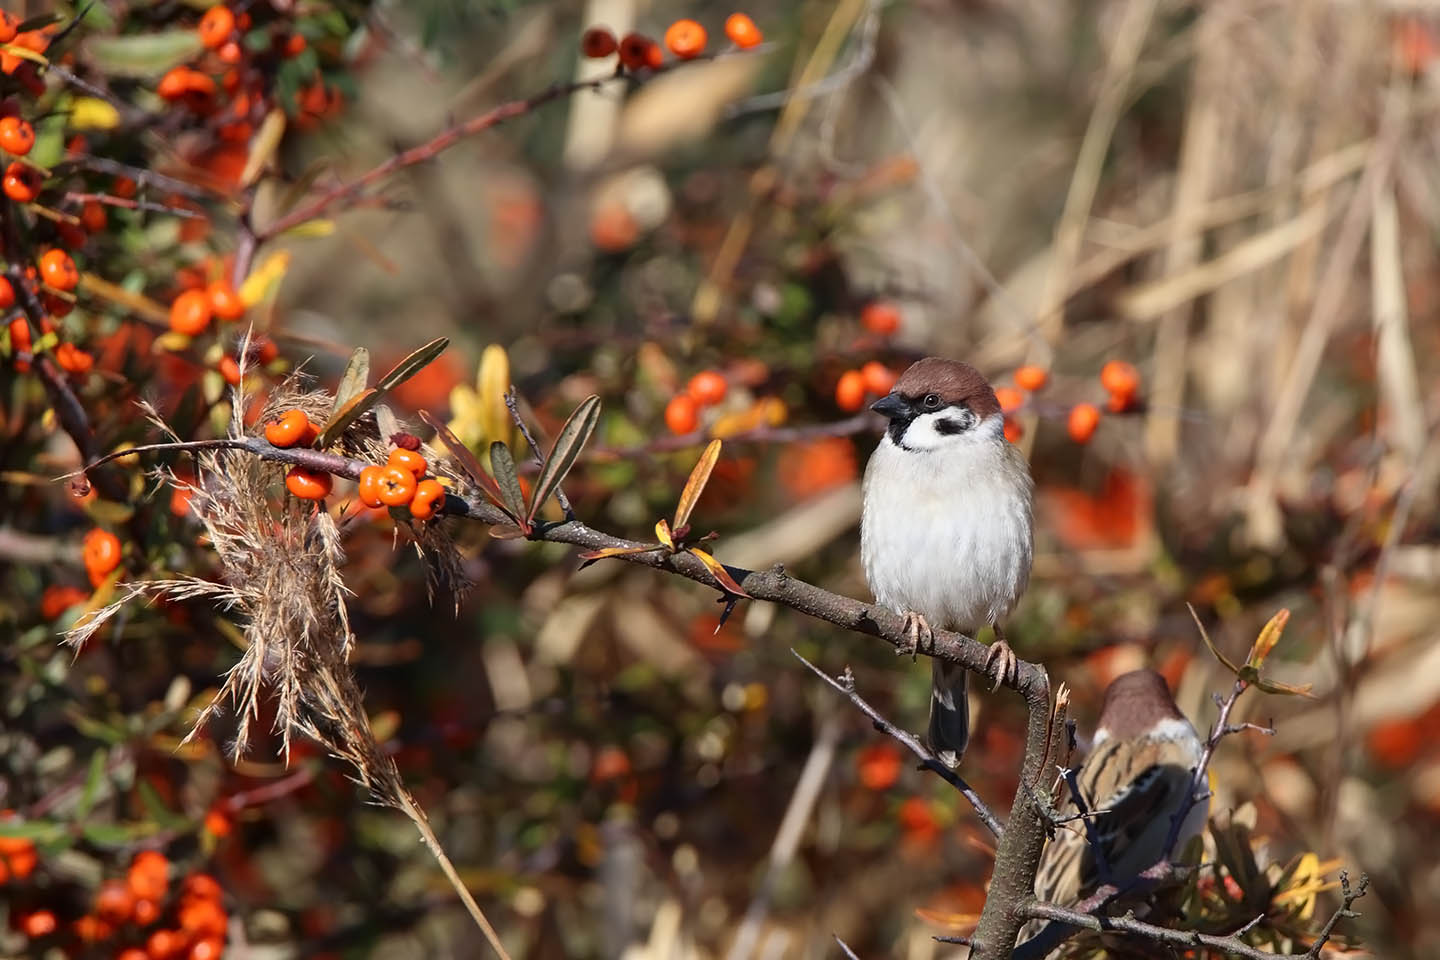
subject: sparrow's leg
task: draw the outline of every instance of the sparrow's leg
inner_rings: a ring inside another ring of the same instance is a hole
[[[918,659],[918,650],[923,638],[928,644],[933,638],[933,631],[925,617],[915,611],[906,611],[903,615],[904,622],[902,629],[906,641],[896,651],[897,655],[911,654],[913,660]]]
[[[987,673],[995,665],[995,681],[990,692],[994,693],[1008,679],[1013,680],[1018,674],[1018,659],[1005,640],[1002,629],[998,624],[993,624],[995,639],[990,646],[987,653],[986,664]]]

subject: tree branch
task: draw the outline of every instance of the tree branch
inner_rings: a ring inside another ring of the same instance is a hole
[[[983,824],[998,838],[1003,834],[1003,826],[976,792],[948,766],[944,764],[914,735],[898,728],[888,721],[856,692],[853,676],[847,668],[839,680],[831,677],[792,648],[792,654],[830,686],[845,696],[871,720],[875,728],[895,739],[919,758],[922,768],[930,770],[957,789],[972,806]]]

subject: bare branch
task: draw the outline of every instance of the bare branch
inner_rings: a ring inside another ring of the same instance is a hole
[[[792,654],[831,687],[845,696],[871,720],[876,729],[890,736],[911,751],[921,762],[921,767],[932,771],[958,790],[972,806],[983,824],[998,838],[1003,834],[1003,826],[976,792],[948,766],[941,762],[916,736],[893,725],[856,692],[852,673],[847,669],[839,681],[831,677],[792,648]]]
[[[1361,915],[1351,909],[1355,901],[1365,896],[1370,882],[1367,874],[1362,873],[1358,883],[1352,888],[1349,881],[1348,871],[1342,870],[1340,874],[1342,897],[1342,904],[1331,916],[1321,930],[1317,939],[1304,956],[1310,960],[1318,960],[1325,945],[1329,940],[1339,920],[1356,918]]]

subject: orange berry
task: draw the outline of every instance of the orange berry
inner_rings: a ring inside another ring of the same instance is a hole
[[[583,56],[590,58],[604,58],[615,52],[618,47],[618,42],[615,36],[607,27],[593,27],[586,30],[582,36],[580,45]]]
[[[311,427],[310,421],[303,411],[296,408],[283,412],[278,420],[267,423],[265,429],[266,440],[273,446],[285,448],[290,447],[301,441]]]
[[[212,311],[215,316],[223,320],[233,320],[242,317],[245,312],[245,306],[234,286],[225,280],[218,280],[208,285],[205,291]]]
[[[763,42],[763,35],[751,17],[743,13],[733,13],[726,19],[724,28],[726,35],[736,47],[743,49],[748,49],[756,46]]]
[[[218,960],[223,955],[224,947],[223,937],[216,937],[208,937],[195,941],[191,946],[187,956],[187,960]]]
[[[1048,381],[1048,372],[1042,367],[1031,365],[1025,365],[1016,369],[1013,376],[1016,385],[1021,389],[1032,392],[1042,389]]]
[[[680,59],[693,59],[703,53],[707,40],[706,30],[697,22],[690,19],[680,19],[671,24],[665,34],[665,46]]]
[[[88,352],[78,348],[72,343],[67,342],[59,345],[55,350],[55,358],[58,365],[64,370],[72,374],[80,375],[89,372],[93,367],[95,358]]]
[[[600,783],[628,776],[632,770],[632,765],[625,751],[617,746],[608,745],[598,750],[593,761],[590,777],[592,782]]]
[[[652,58],[661,56],[658,45],[650,38],[640,33],[629,33],[619,41],[618,52],[621,63],[626,69],[635,70],[652,66]]]
[[[38,938],[48,936],[56,931],[58,924],[55,915],[51,910],[34,910],[18,917],[18,925],[22,933],[29,938]]]
[[[43,618],[49,622],[57,619],[72,607],[84,602],[90,594],[78,587],[67,585],[51,585],[43,592],[40,605],[40,611]]]
[[[1007,441],[1013,444],[1018,443],[1023,436],[1023,428],[1019,422],[1007,416],[1004,420],[1004,435]]]
[[[665,423],[672,433],[679,435],[687,434],[693,432],[698,427],[698,406],[694,399],[688,394],[678,394],[668,402],[664,412]]]
[[[173,68],[165,73],[157,86],[157,94],[167,100],[178,100],[184,96],[188,88],[188,75],[191,69],[182,65]]]
[[[95,943],[109,939],[114,933],[113,926],[100,918],[92,914],[87,914],[81,916],[74,921],[72,928],[77,938],[86,943]]]
[[[910,796],[901,804],[897,812],[898,819],[907,833],[925,835],[933,834],[938,828],[933,809],[928,800],[919,796]]]
[[[688,383],[686,391],[693,400],[701,406],[710,406],[720,403],[725,398],[728,388],[727,380],[716,371],[707,370],[696,374]]]
[[[94,574],[98,573],[102,575],[108,574],[120,565],[122,553],[122,543],[115,534],[99,528],[94,528],[85,535],[82,542],[82,557],[87,570]]]
[[[20,18],[8,11],[0,10],[0,43],[10,43],[17,35],[18,27],[21,22]]]
[[[1102,368],[1100,375],[1101,384],[1112,395],[1130,398],[1138,392],[1140,381],[1139,373],[1134,366],[1124,361],[1109,361]]]
[[[16,116],[7,116],[0,120],[0,149],[17,156],[27,155],[31,150],[35,141],[35,132],[31,124]]]
[[[19,316],[9,322],[9,329],[12,355],[23,353],[29,354],[33,352],[33,341],[31,329],[27,320],[24,316]],[[17,361],[17,368],[22,361]]]
[[[445,502],[446,494],[445,488],[436,479],[424,479],[417,484],[415,493],[410,505],[410,512],[416,519],[428,519],[438,510],[442,508]]]
[[[13,286],[8,278],[0,277],[0,310],[7,310],[15,304],[16,300]]]
[[[293,495],[300,499],[313,500],[321,500],[331,492],[333,485],[333,476],[327,472],[310,470],[296,465],[286,475],[286,488]]]
[[[115,960],[149,960],[148,956],[143,949],[136,947],[131,947],[125,949],[115,956]]]
[[[203,333],[209,326],[212,315],[212,306],[209,298],[203,290],[186,290],[173,301],[170,313],[169,324],[173,331],[193,336]]]
[[[391,451],[388,460],[388,465],[402,467],[412,473],[417,481],[426,475],[427,465],[425,458],[419,452],[401,448],[397,448]]]
[[[1075,406],[1070,412],[1067,422],[1067,429],[1070,436],[1075,442],[1083,444],[1089,441],[1097,428],[1101,415],[1099,409],[1092,404],[1084,403]]]
[[[62,221],[54,225],[60,240],[64,247],[75,250],[82,248],[89,236],[81,225]]]
[[[218,363],[217,368],[224,379],[229,385],[238,387],[242,381],[240,366],[235,357],[226,354]]]
[[[172,960],[179,955],[185,944],[185,938],[179,931],[165,930],[157,930],[146,940],[146,952],[150,960]]]
[[[227,6],[217,5],[206,11],[199,24],[198,31],[202,44],[208,49],[216,49],[228,40],[235,27],[235,18],[233,13]]]
[[[898,377],[890,368],[877,361],[871,361],[863,365],[860,372],[867,392],[878,396],[883,396],[889,393],[894,387]]]
[[[870,790],[879,791],[889,789],[897,782],[902,768],[902,759],[898,748],[887,742],[878,742],[862,749],[857,755],[856,762],[858,778],[863,785]]]
[[[217,837],[226,837],[233,831],[233,820],[224,810],[213,808],[207,812],[204,821],[204,827],[205,831]]]
[[[64,317],[74,310],[74,301],[47,291],[41,293],[40,299],[43,307],[52,317]]]
[[[1112,393],[1108,396],[1106,404],[1106,409],[1113,413],[1124,413],[1131,409],[1134,404],[1135,398],[1133,394]]]
[[[84,203],[80,216],[82,226],[91,234],[102,232],[108,224],[108,215],[105,209],[105,205],[96,200],[89,200]]]
[[[308,40],[304,35],[297,33],[292,33],[285,41],[284,51],[287,58],[293,58],[298,56],[306,50],[308,46]]]
[[[201,873],[196,873],[188,876],[184,882],[184,897],[188,899],[207,899],[219,901],[223,892],[218,882],[212,875]]]
[[[179,912],[179,920],[181,929],[193,937],[224,937],[227,920],[226,913],[215,899],[197,899],[186,900]]]
[[[102,884],[96,896],[95,913],[107,922],[118,925],[127,922],[132,916],[136,899],[124,882],[119,880],[111,880]]]
[[[1021,390],[1011,387],[995,387],[995,394],[1002,411],[1008,414],[1020,408],[1025,403],[1025,396]]]
[[[114,179],[112,186],[112,193],[116,196],[123,199],[130,199],[134,197],[138,191],[138,183],[133,179],[128,177],[120,176]]]
[[[14,161],[7,167],[0,187],[8,198],[20,203],[33,202],[39,194],[43,183],[43,175],[41,171],[20,161]]]
[[[153,924],[160,918],[161,910],[157,901],[148,899],[136,899],[132,912],[132,918],[136,926],[143,928]]]
[[[78,284],[79,272],[73,260],[66,251],[59,249],[50,249],[41,256],[39,263],[41,277],[46,284],[57,289],[67,291],[73,290]]]
[[[243,48],[234,40],[223,43],[216,52],[217,58],[223,63],[229,65],[235,65],[240,63],[243,59]]]
[[[381,486],[381,475],[384,468],[377,465],[371,465],[362,469],[360,474],[358,488],[358,496],[362,503],[371,508],[378,508],[383,506],[380,496]]]
[[[254,359],[262,365],[266,365],[277,359],[279,352],[277,345],[267,337],[260,336],[251,339],[249,349]]]
[[[397,465],[388,465],[383,467],[380,475],[378,497],[384,506],[403,506],[410,503],[415,494],[418,483],[416,476],[407,468]]]
[[[163,900],[168,886],[169,860],[157,850],[143,850],[135,855],[127,872],[126,883],[131,893],[138,899],[145,899],[157,901]]]
[[[8,863],[11,876],[18,880],[23,880],[30,876],[37,863],[37,856],[32,843],[27,846],[8,855]]]
[[[857,412],[863,407],[866,394],[865,379],[862,373],[857,370],[849,370],[842,374],[837,383],[835,395],[836,404],[845,412]]]
[[[901,315],[899,309],[893,304],[882,301],[872,301],[863,308],[861,314],[862,325],[871,332],[884,337],[893,334],[899,329],[901,322]]]

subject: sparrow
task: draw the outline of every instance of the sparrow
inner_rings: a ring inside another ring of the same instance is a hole
[[[1138,670],[1118,676],[1106,689],[1092,747],[1075,778],[1087,810],[1094,812],[1089,828],[1079,820],[1060,826],[1044,850],[1035,883],[1035,896],[1042,901],[1070,907],[1086,898],[1104,882],[1124,886],[1161,860],[1174,817],[1191,801],[1193,772],[1201,760],[1204,745],[1196,731],[1175,703],[1163,676],[1151,670]],[[1203,828],[1209,805],[1195,802],[1184,819],[1170,854],[1180,851]],[[1021,931],[1021,943],[1036,935],[1046,923],[1038,920]],[[1062,816],[1080,810],[1072,797],[1061,811]]]
[[[963,362],[931,357],[914,362],[902,375],[891,392],[870,407],[890,421],[865,470],[861,524],[862,566],[876,602],[904,617],[907,645],[901,652],[913,652],[939,628],[971,633],[990,625],[996,633],[985,667],[995,667],[996,688],[1017,670],[1017,660],[1005,641],[1001,626],[1027,586],[1032,564],[1033,482],[1024,456],[1005,438],[1003,415],[993,388],[979,371]],[[949,767],[957,766],[969,739],[966,671],[958,665],[934,657],[928,737],[932,749]]]

